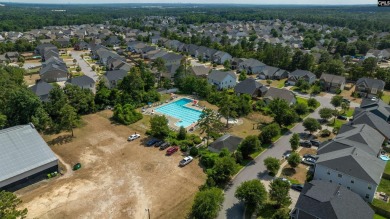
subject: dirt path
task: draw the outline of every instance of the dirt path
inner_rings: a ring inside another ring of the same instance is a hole
[[[183,168],[178,167],[178,162],[183,158],[179,152],[171,156],[165,156],[165,152],[153,147],[144,147],[142,138],[133,142],[126,142],[127,136],[135,131],[123,126],[114,125],[105,117],[106,111],[92,115],[84,116],[85,127],[75,130],[75,137],[70,141],[62,141],[64,134],[53,136],[43,136],[47,141],[54,142],[52,148],[67,171],[64,175],[53,179],[47,180],[18,191],[17,195],[24,201],[21,207],[27,207],[29,211],[28,218],[56,219],[69,218],[133,218],[137,219],[148,218],[145,209],[149,209],[153,218],[184,218],[191,206],[193,198],[199,187],[205,180],[205,175],[199,166],[197,160]],[[71,171],[71,164],[78,162],[82,163],[82,168],[77,171]]]

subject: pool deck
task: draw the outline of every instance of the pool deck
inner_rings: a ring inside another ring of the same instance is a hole
[[[180,101],[178,100],[184,99],[188,99],[192,100],[196,99],[192,96],[177,96],[177,97],[159,105],[158,104],[151,107],[146,108],[145,112],[143,112],[143,114],[148,115],[164,115],[168,120],[168,124],[171,129],[175,130],[179,130],[180,127],[176,126],[175,124],[181,120],[163,113],[157,112],[156,109],[160,107],[164,106],[173,102]],[[193,105],[193,102],[190,102],[190,103],[183,105],[189,108],[201,111],[203,110],[203,107]],[[192,127],[194,125],[190,125],[190,126],[184,128],[188,129]]]

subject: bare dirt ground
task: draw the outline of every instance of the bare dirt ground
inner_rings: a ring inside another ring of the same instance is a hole
[[[18,196],[24,201],[21,207],[27,207],[29,211],[28,218],[132,218],[140,219],[148,217],[145,209],[150,209],[151,218],[184,218],[191,206],[195,194],[198,190],[198,186],[203,184],[206,177],[196,160],[183,168],[178,167],[178,163],[182,158],[182,154],[179,152],[169,157],[165,156],[165,152],[153,147],[144,147],[145,135],[141,132],[142,138],[132,142],[126,142],[128,135],[134,133],[134,129],[124,126],[112,124],[107,118],[111,111],[105,111],[83,117],[85,126],[75,130],[75,138],[71,138],[67,133],[53,136],[43,136],[65,165],[59,166],[64,169],[68,169],[79,161],[83,167],[77,171],[67,170],[63,176],[41,182],[17,191]]]
[[[30,75],[26,75],[24,76],[24,80],[26,84],[26,85],[30,86],[28,85],[34,85],[36,81],[36,80],[40,79],[40,78],[39,74],[34,74]]]

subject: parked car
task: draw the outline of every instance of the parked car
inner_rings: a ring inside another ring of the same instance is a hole
[[[172,146],[174,147],[171,147],[167,150],[166,155],[171,155],[178,151],[178,147],[176,146]]]
[[[137,139],[140,138],[140,134],[132,134],[134,135],[130,135],[128,138],[128,141],[132,141]]]
[[[184,166],[190,163],[191,161],[192,163],[193,157],[189,156],[188,156],[184,158],[182,158],[184,159],[180,161],[179,165],[183,167]]]
[[[310,157],[306,157],[308,158],[303,158],[302,160],[302,164],[303,163],[307,165],[314,166],[316,161],[316,160]]]
[[[312,139],[314,140],[310,140],[310,143],[314,146],[320,146],[321,142],[318,140]]]
[[[160,145],[160,150],[164,150],[170,146],[170,143],[166,142],[164,142],[164,143]]]
[[[349,100],[345,98],[343,98],[342,101],[346,103],[350,103],[350,100]]]
[[[373,96],[375,97],[371,97],[370,100],[373,101],[377,101],[377,97]]]
[[[339,115],[337,118],[341,120],[347,120],[348,119],[347,116],[343,115]]]
[[[291,182],[286,178],[278,177],[280,178],[276,178],[285,182],[289,182],[287,183],[291,185]]]
[[[149,140],[146,144],[148,146],[152,146],[158,142],[160,140],[154,139]]]
[[[154,147],[159,147],[165,142],[161,140],[157,142],[154,144]]]
[[[303,185],[301,184],[293,184],[292,186],[291,184],[291,189],[295,190],[299,192],[301,192],[303,189]]]
[[[307,141],[302,141],[300,142],[300,146],[310,148],[312,145],[310,141],[306,140]]]
[[[310,154],[307,154],[303,155],[303,158],[311,158],[315,160],[319,159],[318,158],[318,157],[319,156]]]
[[[291,154],[291,152],[285,152],[283,155],[284,158],[287,159],[288,159]]]

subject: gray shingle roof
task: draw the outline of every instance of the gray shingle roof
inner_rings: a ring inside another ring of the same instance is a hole
[[[220,82],[228,75],[230,75],[234,78],[236,79],[237,77],[235,73],[231,71],[226,71],[212,70],[210,74],[208,75],[208,79],[209,78],[215,81]]]
[[[290,91],[285,89],[281,89],[270,87],[266,94],[265,94],[264,98],[273,99],[274,99],[278,98],[283,99],[287,101],[287,103],[292,103],[292,102],[295,98],[294,94]]]
[[[381,179],[386,163],[378,158],[358,148],[354,147],[343,149],[319,155],[316,165],[321,165],[333,170],[335,170],[349,175],[356,178],[378,185]]]
[[[329,83],[340,84],[345,83],[346,80],[345,77],[342,76],[329,74],[323,73],[320,78],[321,81],[321,79],[324,80],[324,81]]]
[[[369,111],[381,117],[382,118],[387,120],[390,116],[390,106],[385,103],[381,100],[371,101],[373,100],[369,99],[365,98],[366,99],[363,99],[359,109],[355,110],[354,116],[363,111]]]
[[[0,182],[23,173],[39,167],[46,164],[57,160],[57,158],[46,143],[35,129],[29,125],[22,125],[0,130]]]
[[[208,74],[210,70],[210,68],[208,68],[202,65],[198,66],[192,66],[190,67],[193,73],[197,76],[204,76],[208,75]]]
[[[50,92],[53,88],[53,86],[48,83],[47,83],[43,81],[39,81],[34,85],[28,88],[30,89],[30,90],[38,96],[39,96],[42,101],[47,101]]]
[[[379,132],[385,137],[388,139],[390,139],[390,124],[385,121],[376,115],[370,112],[368,112],[364,111],[360,113],[355,115],[353,121],[352,120],[351,124],[366,124],[377,130]]]
[[[344,187],[339,185],[328,182],[316,180],[306,183],[297,201],[296,208],[318,218],[325,219],[370,219],[374,217],[374,212],[360,196]]]
[[[127,71],[121,70],[116,70],[112,71],[107,71],[105,74],[105,75],[109,81],[115,81],[123,79],[128,73]]]
[[[225,134],[225,135],[219,138],[215,141],[212,143],[211,143],[209,147],[211,147],[217,150],[217,151],[221,151],[223,148],[227,148],[230,152],[234,152],[236,150],[243,139],[239,137],[228,134]]]
[[[307,75],[309,78],[316,77],[315,74],[312,73],[312,72],[305,70],[298,70],[300,69],[296,70],[290,73],[290,77],[294,77],[299,78]]]
[[[262,73],[266,76],[271,77],[279,70],[279,68],[271,66],[265,66],[261,72]]]
[[[235,86],[234,90],[236,93],[253,95],[255,92],[259,90],[259,88],[263,86],[263,85],[255,80],[256,79],[250,78],[248,78],[243,81],[242,81]]]
[[[95,82],[91,77],[84,75],[82,76],[68,79],[66,82],[67,83],[81,87],[91,85],[89,84],[94,84]]]
[[[375,79],[363,77],[364,78],[360,78],[356,83],[356,86],[358,86],[363,83],[367,85],[367,87],[372,88],[377,88],[379,90],[383,90],[385,86],[385,82],[381,80],[377,79]]]

